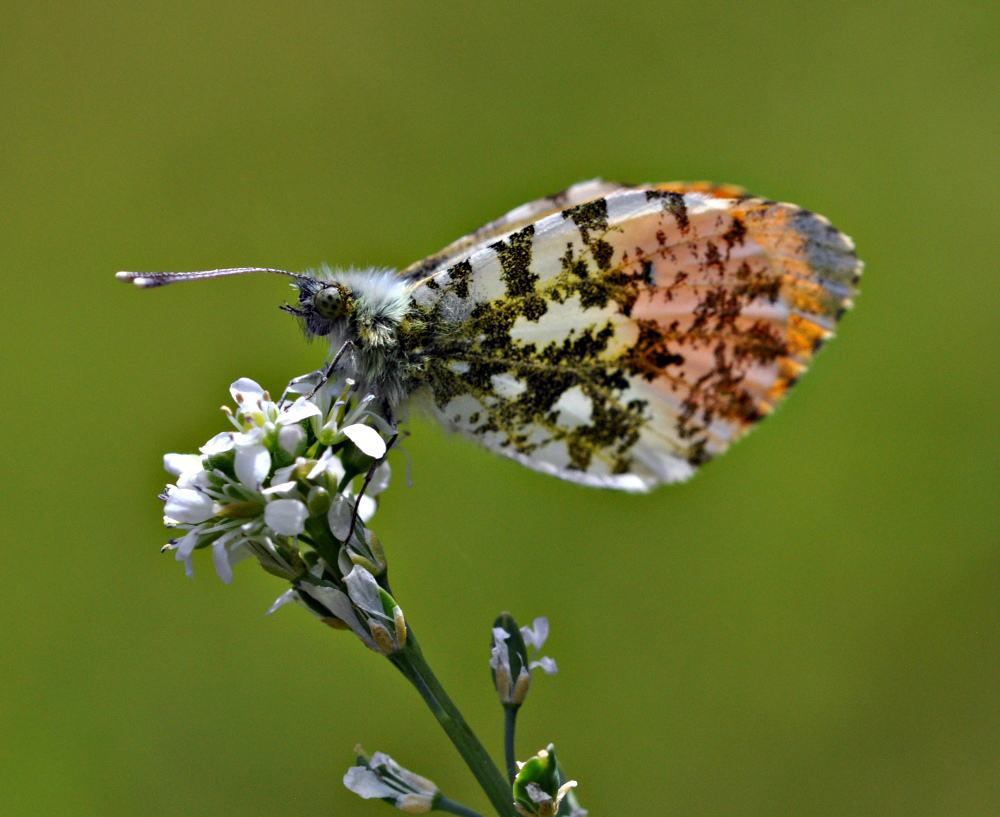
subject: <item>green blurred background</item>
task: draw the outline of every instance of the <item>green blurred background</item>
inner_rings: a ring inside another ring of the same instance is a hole
[[[537,680],[518,734],[522,758],[554,740],[592,815],[1000,815],[1000,498],[998,494],[998,159],[1000,13],[995,3],[556,3],[7,3],[0,11],[0,281],[4,352],[0,382],[8,406],[0,502],[5,576],[0,600],[0,813],[7,815],[378,815],[388,806],[356,800],[339,783],[356,742],[388,752],[475,807],[489,807],[430,715],[389,664],[294,607],[263,617],[282,584],[246,562],[227,588],[201,558],[193,581],[160,548],[161,453],[192,449],[220,429],[229,382],[246,374],[275,390],[324,358],[275,307],[289,295],[284,282],[264,275],[142,293],[114,282],[113,272],[260,264],[298,270],[319,263],[405,265],[518,204],[592,176],[626,180],[715,179],[821,211],[855,239],[868,268],[856,309],[783,409],[690,483],[639,497],[588,490],[526,471],[417,419],[412,425],[413,488],[398,475],[374,523],[389,552],[397,593],[433,664],[483,739],[499,750],[502,725],[486,666],[490,622],[504,608],[525,622],[547,613],[560,674]]]

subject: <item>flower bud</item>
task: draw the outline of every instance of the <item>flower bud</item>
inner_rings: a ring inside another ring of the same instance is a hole
[[[331,496],[328,490],[320,486],[315,486],[310,489],[307,499],[307,505],[311,516],[320,516],[326,513],[329,509],[332,502]]]
[[[508,707],[519,707],[526,696],[531,682],[526,649],[517,623],[509,613],[505,612],[496,619],[492,631],[493,637],[490,661],[490,666],[494,684],[502,704]]]
[[[392,596],[378,585],[373,575],[362,566],[356,566],[343,578],[349,597],[355,608],[359,617],[366,623],[376,646],[376,650],[387,656],[397,652],[405,646],[407,638],[407,629],[402,610],[396,603]]]
[[[376,752],[369,761],[364,757],[362,748],[356,747],[359,756],[356,765],[348,770],[343,779],[344,785],[350,790],[365,799],[379,798],[410,814],[422,814],[433,810],[441,795],[436,785],[432,781],[406,770],[384,753]]]
[[[363,526],[359,521],[355,529],[355,535],[346,544],[347,553],[352,564],[361,566],[378,578],[386,572],[387,566],[386,558],[380,541],[374,533]]]
[[[502,704],[507,707],[519,707],[523,702],[530,688],[533,669],[538,668],[549,674],[556,672],[556,663],[550,658],[533,659],[548,636],[548,620],[543,617],[535,618],[532,627],[519,628],[512,616],[505,612],[494,623],[490,663],[494,684]],[[529,661],[527,645],[532,645],[533,655]]]
[[[282,426],[277,435],[277,442],[279,447],[286,453],[293,458],[303,453],[307,444],[307,435],[305,429],[301,425],[294,424]]]
[[[560,778],[554,747],[551,743],[547,748],[525,762],[518,762],[519,771],[513,783],[514,804],[517,811],[526,817],[555,817],[563,799],[571,789],[577,785],[576,780],[560,784]]]

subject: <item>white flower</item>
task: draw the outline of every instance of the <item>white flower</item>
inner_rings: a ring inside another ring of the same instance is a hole
[[[319,408],[319,414],[312,417],[313,431],[323,445],[333,445],[346,437],[368,456],[378,459],[386,454],[386,445],[381,435],[390,436],[395,432],[387,422],[372,409],[376,395],[369,394],[356,401],[350,410],[340,411],[347,406],[349,396],[356,384],[349,378],[339,382],[328,382],[311,399]],[[292,380],[285,394],[297,394],[310,393],[316,386],[320,373],[312,374]],[[376,428],[366,425],[364,420],[370,420]],[[338,388],[341,392],[335,400],[333,396]]]
[[[359,764],[349,769],[343,778],[344,786],[364,799],[387,799],[405,813],[422,814],[432,810],[440,791],[433,782],[402,767],[386,754],[377,751],[368,762],[359,757]],[[364,755],[359,746],[356,751]]]
[[[266,611],[266,615],[271,615],[277,610],[289,603],[294,602],[298,600],[298,593],[294,588],[290,588],[277,598],[270,608]]]

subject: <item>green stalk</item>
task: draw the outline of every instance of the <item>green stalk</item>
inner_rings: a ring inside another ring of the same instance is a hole
[[[441,811],[459,815],[462,817],[483,817],[481,814],[443,795],[439,795],[434,804],[432,811]]]
[[[510,787],[486,750],[475,735],[445,691],[427,663],[412,632],[408,630],[406,647],[389,656],[392,662],[417,689],[466,763],[500,817],[519,817],[513,805],[513,795]]]
[[[505,720],[504,737],[505,759],[508,776],[512,785],[518,773],[518,769],[516,764],[515,745],[515,736],[516,718],[519,706],[505,706]]]

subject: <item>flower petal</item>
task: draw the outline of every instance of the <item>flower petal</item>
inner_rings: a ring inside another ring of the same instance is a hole
[[[491,651],[490,664],[491,668],[495,670],[505,669],[509,675],[511,669],[510,664],[509,649],[505,641],[509,638],[509,633],[502,627],[492,627],[493,639],[493,643]]]
[[[371,615],[381,619],[387,619],[383,606],[379,587],[373,575],[367,570],[360,566],[355,566],[348,575],[344,577],[344,582],[347,587],[349,596],[352,602],[360,609]]]
[[[164,508],[164,515],[180,523],[198,524],[207,520],[215,515],[215,504],[211,498],[201,491],[188,488],[179,488],[168,485],[167,498]]]
[[[391,470],[389,462],[385,461],[380,465],[376,469],[366,491],[366,496],[376,496],[387,488],[389,484],[391,476]]]
[[[268,503],[264,510],[264,519],[267,526],[280,535],[291,536],[296,536],[304,532],[304,524],[308,516],[308,509],[304,503],[297,499],[278,499]]]
[[[386,453],[386,444],[377,431],[369,426],[362,424],[352,424],[342,429],[342,433],[346,436],[365,454],[376,459],[380,458]]]
[[[369,762],[369,766],[385,775],[388,771],[388,776],[397,780],[414,794],[436,795],[439,789],[434,782],[422,776],[418,775],[403,767],[384,752],[375,752]]]
[[[325,470],[330,481],[334,486],[338,485],[345,475],[346,471],[340,459],[336,456],[331,454],[325,464]]]
[[[263,398],[264,391],[262,387],[254,381],[248,378],[240,378],[231,385],[230,390],[232,397],[237,404],[242,407],[250,405],[254,405]]]
[[[287,426],[301,421],[313,416],[320,416],[321,412],[320,408],[312,402],[305,399],[305,397],[299,397],[296,401],[279,413],[276,420],[277,425],[282,426]]]
[[[277,441],[280,448],[289,455],[294,456],[304,451],[307,443],[307,436],[305,431],[300,425],[288,425],[280,428],[277,437]]]
[[[282,468],[276,469],[272,477],[272,485],[279,484],[283,484],[291,481],[292,473],[299,464],[297,460],[296,462]]]
[[[529,665],[530,669],[540,668],[547,674],[555,674],[558,670],[555,660],[548,657],[543,657],[538,660],[531,661]]]
[[[234,465],[236,476],[242,484],[254,490],[258,489],[269,472],[271,464],[271,456],[263,445],[238,446],[236,453]]]
[[[233,579],[233,575],[226,546],[233,536],[229,534],[225,534],[218,539],[212,544],[213,554],[213,559],[218,577],[225,583],[231,583]]]
[[[366,523],[373,517],[377,509],[377,502],[371,497],[366,494],[359,501],[358,506],[359,508],[358,515],[361,520]]]
[[[237,447],[261,444],[266,436],[266,432],[261,426],[257,425],[246,431],[233,434],[233,439],[234,443]]]
[[[182,561],[189,562],[191,555],[197,544],[201,534],[200,529],[196,528],[189,531],[176,545],[176,559]],[[189,576],[193,574],[189,572]]]
[[[343,783],[348,789],[364,799],[385,798],[396,799],[400,792],[386,784],[373,770],[359,766],[353,766],[344,774]]]
[[[205,455],[210,457],[229,451],[234,447],[234,432],[220,432],[198,449]]]
[[[298,484],[296,481],[287,481],[285,482],[276,482],[269,487],[261,490],[261,493],[266,496],[270,496],[278,494],[285,494],[296,489]],[[277,473],[276,471],[275,477],[277,477]]]
[[[295,589],[289,589],[279,596],[267,611],[265,615],[270,615],[277,610],[287,604],[295,601],[297,593]]]
[[[331,449],[327,448],[322,453],[306,476],[306,480],[313,480],[323,472],[331,459],[336,459],[332,453]]]
[[[195,454],[187,454],[169,453],[164,456],[164,468],[171,474],[177,477],[190,472],[202,470],[202,464],[203,456]]]
[[[196,490],[211,487],[211,475],[207,472],[203,470],[197,471],[190,471],[183,473],[177,477],[177,487]]]
[[[542,647],[549,634],[549,623],[547,617],[538,617],[533,622],[531,627],[521,627],[521,634],[526,645],[530,645],[538,649]]]

